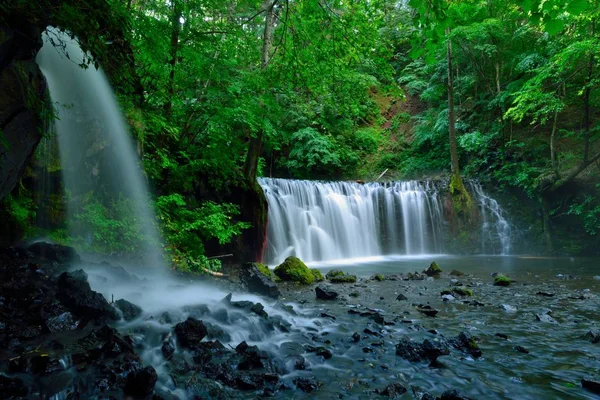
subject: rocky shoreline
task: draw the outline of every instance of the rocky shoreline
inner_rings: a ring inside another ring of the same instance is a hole
[[[228,281],[216,278],[200,278],[204,285],[220,287],[213,302],[196,297],[186,306],[145,309],[143,297],[109,299],[92,289],[90,282],[118,283],[145,290],[152,283],[114,265],[87,263],[86,271],[78,269],[79,257],[72,249],[54,245],[38,244],[28,249],[0,249],[0,393],[7,398],[124,398],[149,399],[206,398],[412,398],[416,399],[533,398],[526,392],[512,392],[515,381],[532,389],[532,393],[553,382],[527,378],[527,373],[510,378],[511,368],[547,368],[547,343],[539,334],[549,329],[557,330],[558,340],[573,340],[574,357],[589,357],[600,339],[593,314],[599,298],[591,291],[569,287],[570,280],[498,283],[501,279],[430,269],[409,274],[377,275],[362,279],[328,271],[323,281],[304,285],[286,282],[276,283],[255,264],[239,265]],[[600,387],[592,368],[597,360],[589,362],[588,372],[580,371],[565,380],[572,382],[555,393],[592,398]],[[169,290],[187,290],[191,276],[179,276]],[[265,297],[246,297],[249,291]],[[504,379],[510,379],[511,384],[497,385]],[[559,348],[552,357],[564,356]]]

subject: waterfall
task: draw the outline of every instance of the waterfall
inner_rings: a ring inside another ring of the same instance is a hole
[[[444,212],[441,194],[446,185],[444,182],[424,181],[410,181],[383,183],[329,182],[260,178],[259,182],[263,189],[269,205],[268,241],[265,251],[265,261],[270,264],[278,264],[292,254],[308,262],[397,254],[412,255],[443,253],[447,222],[444,218]],[[498,203],[485,195],[479,183],[471,182],[471,189],[482,212],[481,252],[508,254],[510,250],[510,228]]]
[[[58,140],[62,171],[67,199],[70,233],[73,238],[81,238],[88,246],[106,239],[96,231],[93,224],[88,223],[80,216],[86,212],[88,216],[98,215],[108,209],[115,213],[113,220],[129,226],[118,228],[127,231],[129,235],[117,235],[118,230],[115,226],[113,241],[117,243],[129,243],[142,257],[143,264],[162,264],[159,235],[155,227],[155,218],[148,196],[148,189],[125,121],[110,85],[103,71],[91,65],[81,68],[85,55],[76,41],[67,34],[54,28],[50,28],[43,34],[44,44],[37,57],[37,61],[47,81],[56,116],[55,127]],[[110,227],[104,227],[110,232]]]

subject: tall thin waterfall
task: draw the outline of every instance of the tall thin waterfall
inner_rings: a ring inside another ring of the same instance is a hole
[[[269,206],[268,240],[265,257],[267,263],[277,264],[292,254],[307,262],[397,254],[413,255],[439,253],[444,251],[445,220],[441,195],[443,184],[430,181],[412,181],[385,183],[327,182],[260,178],[259,182],[264,190]],[[482,210],[482,233],[481,252],[509,253],[510,249],[510,229],[497,202],[485,195],[479,183],[471,183],[472,190]]]
[[[90,199],[101,199],[105,204],[121,206],[122,220],[131,221],[137,228],[135,238],[113,238],[117,240],[139,241],[135,247],[145,257],[142,261],[146,264],[162,263],[159,235],[154,225],[155,217],[149,202],[147,185],[141,171],[138,158],[124,119],[110,85],[102,71],[90,64],[86,69],[79,67],[85,56],[77,42],[65,33],[50,27],[44,34],[44,44],[37,57],[37,61],[46,78],[57,117],[55,124],[66,192],[68,200],[69,223],[73,237],[83,238],[91,243],[97,240],[104,240],[90,226],[79,223],[76,213],[90,206]]]

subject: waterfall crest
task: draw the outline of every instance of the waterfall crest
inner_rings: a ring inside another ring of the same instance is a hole
[[[268,242],[265,251],[265,261],[270,264],[278,264],[292,254],[307,262],[322,261],[396,254],[413,255],[443,253],[446,224],[441,194],[444,183],[431,181],[404,181],[383,183],[329,182],[260,178],[259,182],[264,190],[269,206]],[[497,202],[485,195],[479,183],[471,182],[471,189],[482,211],[481,253],[487,252],[507,254],[510,250],[510,229]]]

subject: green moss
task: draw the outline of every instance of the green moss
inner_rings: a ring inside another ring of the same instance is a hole
[[[265,265],[261,263],[255,263],[256,266],[259,271],[264,275],[271,279],[273,279],[273,274],[271,270]]]
[[[343,276],[344,274],[344,272],[340,270],[332,270],[328,272],[327,271],[326,278],[329,279],[334,278],[339,276]]]
[[[440,275],[442,271],[440,267],[438,266],[436,262],[432,262],[427,270],[423,271],[427,276],[438,276]]]
[[[317,269],[312,269],[309,271],[311,271],[314,277],[316,282],[319,282],[324,281],[324,278],[321,272]]]
[[[385,276],[384,276],[381,274],[376,274],[372,276],[371,279],[372,280],[380,281],[380,282],[385,280]]]
[[[502,275],[497,275],[494,279],[494,285],[499,286],[509,286],[511,283],[512,282],[510,278],[506,276]]]
[[[315,281],[315,277],[313,273],[301,260],[296,257],[289,257],[281,264],[274,269],[275,275],[284,281],[289,281],[307,285],[311,284]]]
[[[335,283],[353,283],[357,281],[357,277],[355,275],[351,275],[347,274],[342,271],[338,270],[330,270],[326,275],[327,278],[330,282]]]
[[[453,288],[452,291],[453,293],[458,295],[461,296],[473,296],[473,292],[471,289],[456,287],[458,288]]]

